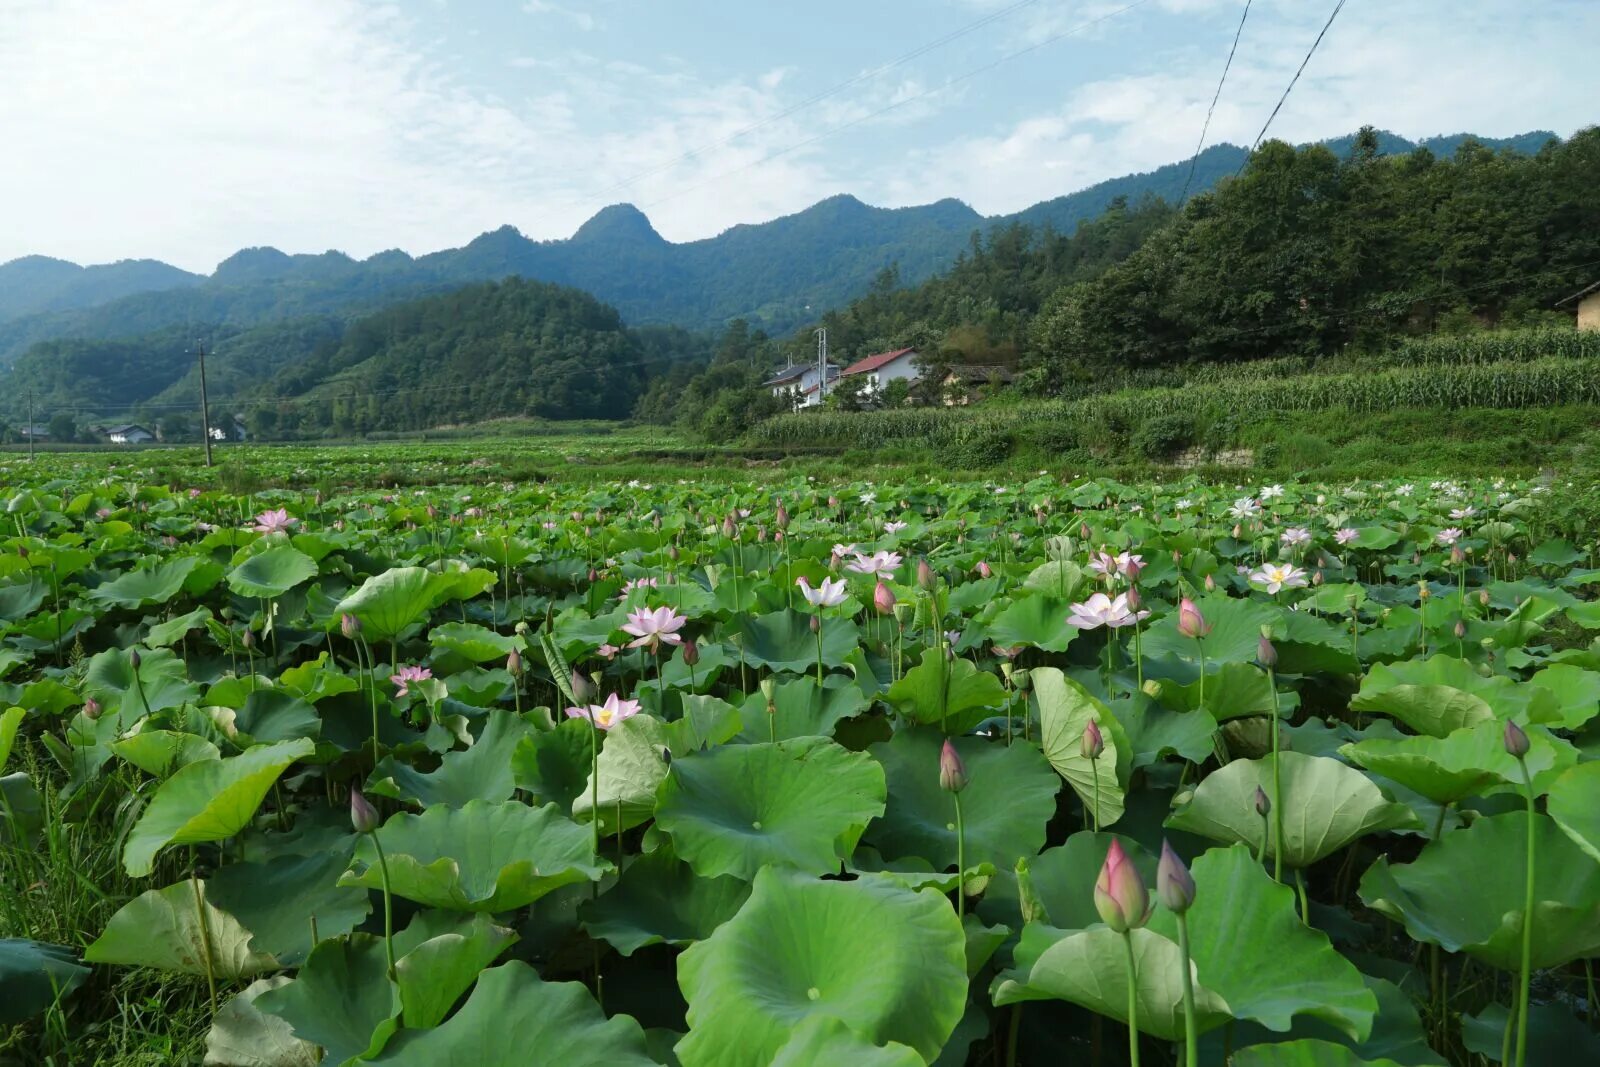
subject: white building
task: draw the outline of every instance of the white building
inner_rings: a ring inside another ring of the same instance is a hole
[[[766,380],[763,385],[770,388],[774,396],[788,400],[792,408],[811,407],[821,402],[821,375],[815,363],[801,363],[785,367]],[[829,385],[840,377],[840,369],[831,363],[827,365]]]
[[[108,427],[106,433],[110,442],[117,444],[138,444],[155,440],[155,435],[147,429],[137,424],[129,424],[118,426]]]
[[[914,385],[921,375],[917,366],[918,352],[913,348],[906,348],[869,356],[846,367],[840,376],[846,378],[862,376],[864,380],[863,393],[869,396],[878,395],[890,382],[902,380]]]

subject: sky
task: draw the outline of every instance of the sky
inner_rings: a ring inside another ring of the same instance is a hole
[[[607,203],[636,203],[669,241],[693,240],[797,211],[839,192],[891,208],[956,196],[986,214],[1007,213],[1112,177],[1187,158],[1194,151],[1244,6],[1243,0],[815,0],[802,4],[727,0],[0,0],[0,262],[31,253],[90,263],[148,256],[204,273],[238,248],[267,244],[292,252],[433,252],[509,223],[534,239],[564,238]],[[1600,120],[1600,4],[1592,0],[1348,0],[1270,130],[1296,143],[1342,135],[1368,123],[1412,138],[1465,131],[1496,136],[1546,128],[1564,136]],[[1252,142],[1333,8],[1334,0],[1254,0],[1206,141]]]

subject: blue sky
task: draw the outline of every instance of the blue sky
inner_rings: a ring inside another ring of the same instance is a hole
[[[835,192],[892,207],[957,196],[988,214],[1008,212],[1107,178],[1184,158],[1193,150],[1244,0],[812,0],[808,4],[642,0],[0,0],[0,120],[10,161],[0,169],[0,261],[35,252],[91,263],[146,255],[204,271],[238,247],[267,243],[291,251],[434,251],[509,222],[534,238],[565,237],[604,204],[626,200],[643,207],[666,238],[686,241],[798,210]],[[1294,141],[1341,135],[1367,122],[1413,137],[1467,130],[1495,136],[1546,127],[1564,135],[1598,120],[1600,5],[1588,0],[1350,0],[1271,131]],[[1255,0],[1208,140],[1251,140],[1326,18],[1334,0]]]

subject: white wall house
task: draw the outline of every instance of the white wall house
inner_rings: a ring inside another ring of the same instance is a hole
[[[152,441],[156,438],[149,430],[136,424],[109,427],[106,431],[109,442],[117,444],[136,444]]]
[[[816,364],[793,364],[778,371],[762,384],[770,388],[774,396],[787,400],[793,408],[811,407],[821,402],[821,375]],[[828,364],[828,380],[830,384],[839,378],[840,370],[836,365]]]
[[[848,378],[860,376],[864,380],[863,392],[867,395],[878,395],[890,382],[903,380],[914,384],[920,376],[916,361],[919,353],[913,347],[871,355],[845,368],[840,377]]]

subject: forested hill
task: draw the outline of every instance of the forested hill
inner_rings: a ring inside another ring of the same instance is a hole
[[[901,209],[874,208],[846,195],[831,198],[791,216],[732,228],[713,238],[685,243],[664,241],[641,212],[627,204],[605,208],[567,240],[532,241],[509,225],[482,235],[464,246],[417,257],[393,249],[359,261],[338,252],[295,256],[270,248],[245,249],[223,261],[209,278],[146,260],[89,268],[33,256],[0,265],[0,368],[8,366],[30,345],[44,340],[129,338],[177,326],[234,329],[309,316],[350,318],[394,302],[467,284],[514,275],[575,286],[616,307],[631,325],[662,323],[717,330],[736,317],[776,335],[807,321],[817,309],[834,308],[863,293],[885,267],[896,265],[902,284],[918,282],[947,268],[966,247],[971,233],[1019,222],[1070,233],[1080,221],[1097,216],[1118,197],[1133,203],[1148,193],[1176,203],[1183,190],[1190,165],[1181,161],[1148,173],[1122,177],[1004,216],[985,218],[956,199]],[[1240,167],[1245,150],[1221,144],[1205,151],[1197,163],[1191,192],[1207,189]],[[1540,132],[1483,144],[1528,152],[1553,135]],[[1414,144],[1391,134],[1379,133],[1379,152],[1409,152]],[[1462,141],[1461,136],[1436,139],[1435,154],[1448,154]]]

